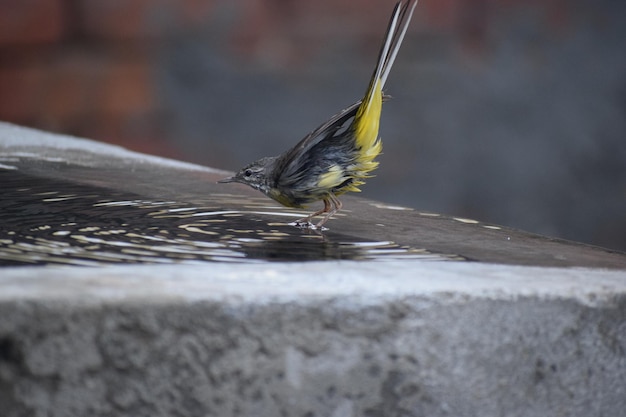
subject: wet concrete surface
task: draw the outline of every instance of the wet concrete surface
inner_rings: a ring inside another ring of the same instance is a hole
[[[216,184],[227,172],[142,155],[93,142],[0,124],[0,370],[0,408],[6,416],[271,416],[474,416],[619,415],[626,405],[623,393],[625,378],[626,255],[620,253],[472,221],[346,196],[343,209],[323,233],[295,228],[287,224],[307,213],[284,208],[245,186]]]
[[[122,172],[108,172],[100,168],[96,170],[56,163],[37,163],[37,171],[41,170],[44,176],[26,174],[32,166],[30,161],[14,170],[0,171],[0,180],[5,188],[0,205],[0,222],[5,226],[0,232],[0,266],[57,264],[92,265],[111,263],[166,263],[204,261],[238,262],[273,261],[303,261],[337,259],[371,259],[463,260],[458,256],[433,252],[388,241],[375,241],[351,235],[347,232],[301,230],[287,224],[293,216],[303,216],[294,212],[286,212],[262,196],[227,194],[217,188],[210,177],[194,181],[198,189],[209,188],[206,196],[173,192],[165,198],[161,193],[121,191],[120,187],[139,191],[143,186],[141,180],[136,182],[131,178],[117,178]],[[174,191],[190,186],[182,173],[170,172],[171,176],[158,183]],[[49,178],[50,171],[63,178]],[[136,170],[132,176],[142,178]],[[124,181],[124,187],[116,186],[120,181]]]
[[[298,261],[348,259],[446,261],[453,260],[541,266],[573,266],[626,268],[626,255],[615,251],[536,235],[467,219],[445,216],[344,195],[344,209],[326,224],[330,229],[322,232],[300,229],[288,224],[306,215],[307,211],[286,208],[257,192],[241,185],[214,183],[228,173],[208,169],[171,166],[158,161],[127,158],[75,149],[35,148],[17,144],[3,148],[0,141],[0,180],[3,190],[0,200],[0,266],[61,264],[90,265],[117,263],[231,262]]]

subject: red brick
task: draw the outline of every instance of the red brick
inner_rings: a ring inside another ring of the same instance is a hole
[[[90,96],[93,92],[93,87],[96,83],[94,71],[98,68],[87,58],[76,55],[65,55],[57,62],[50,65],[47,71],[48,75],[45,86],[41,87],[41,105],[42,109],[40,119],[48,128],[63,130],[63,127],[67,126],[84,117],[90,110]]]
[[[429,27],[437,31],[448,32],[454,31],[459,21],[459,16],[463,7],[463,3],[467,3],[471,6],[472,2],[467,0],[437,0],[435,1],[422,2],[418,7],[423,17],[421,20]]]
[[[18,123],[26,123],[33,119],[37,113],[37,109],[39,105],[41,88],[45,81],[46,73],[44,68],[34,67],[27,68],[0,68],[0,120]]]
[[[0,45],[14,45],[48,43],[59,41],[64,35],[65,31],[64,4],[63,0],[1,0],[0,5]]]
[[[161,124],[157,118],[156,113],[131,116],[116,114],[102,115],[92,119],[87,123],[82,124],[73,134],[121,146],[131,150],[173,158],[181,158],[185,156],[176,148],[176,144],[168,141],[163,135],[159,128]]]
[[[188,24],[193,24],[200,25],[205,23],[210,16],[215,6],[215,0],[180,0],[177,2],[181,11],[179,12],[180,20],[179,25],[184,26]]]
[[[337,45],[363,45],[368,55],[376,52],[392,11],[393,2],[382,2],[378,0],[361,0],[357,2],[350,0],[292,1],[272,0],[247,0],[234,3],[235,16],[230,30],[231,44],[234,50],[243,57],[266,63],[270,66],[306,63],[311,56],[315,56],[320,49]],[[409,32],[417,32],[420,28],[420,11],[418,6],[413,23],[409,28]]]
[[[158,0],[84,0],[80,2],[82,21],[81,26],[84,33],[90,36],[109,39],[136,39],[166,36],[176,32],[188,29],[189,25],[199,24],[205,20],[213,6],[213,0]]]
[[[140,61],[138,62],[115,62],[102,69],[97,84],[97,89],[94,93],[94,103],[97,111],[105,113],[131,114],[144,112],[154,108],[154,100],[153,87],[148,62]]]
[[[88,112],[94,114],[128,114],[144,112],[154,107],[149,65],[147,61],[141,60],[126,62],[118,57],[88,57],[78,55],[66,58],[50,70],[51,76],[46,96],[46,105],[52,113],[61,117],[66,117],[73,113]]]

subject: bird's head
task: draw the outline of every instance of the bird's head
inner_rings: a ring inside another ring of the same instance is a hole
[[[257,190],[267,193],[269,189],[269,179],[271,176],[271,171],[274,165],[275,157],[265,157],[254,162],[248,165],[243,168],[233,176],[218,181],[218,183],[227,183],[236,182],[245,184]]]

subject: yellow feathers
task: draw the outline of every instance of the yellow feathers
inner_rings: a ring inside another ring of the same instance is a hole
[[[379,155],[382,150],[382,143],[378,137],[379,125],[382,108],[383,98],[381,87],[381,80],[378,79],[371,83],[370,89],[367,92],[363,101],[358,109],[353,122],[354,126],[355,143],[359,153],[357,164],[354,168],[357,178],[365,178],[369,177],[368,173],[377,168],[379,163],[373,160]]]
[[[317,184],[319,188],[331,189],[338,186],[345,181],[345,171],[338,165],[332,165],[325,173],[321,175]]]
[[[353,123],[355,127],[355,137],[356,145],[367,155],[371,154],[376,147],[378,140],[379,123],[382,109],[382,92],[379,78],[371,86],[367,92],[363,101],[358,109]],[[376,156],[380,150],[374,156]]]

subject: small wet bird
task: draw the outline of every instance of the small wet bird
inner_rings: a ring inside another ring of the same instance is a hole
[[[360,192],[359,188],[379,164],[375,159],[382,151],[382,144],[378,136],[379,124],[383,101],[388,97],[383,94],[383,88],[409,25],[417,0],[401,1],[396,4],[389,23],[384,41],[379,53],[377,64],[363,99],[346,108],[310,133],[291,149],[277,156],[262,158],[244,167],[234,176],[218,181],[222,183],[239,182],[260,191],[285,206],[297,208],[319,200],[324,202],[323,208],[296,222],[296,226],[319,229],[343,206],[337,196],[347,192]],[[311,218],[324,214],[323,218],[315,226],[311,222]]]

